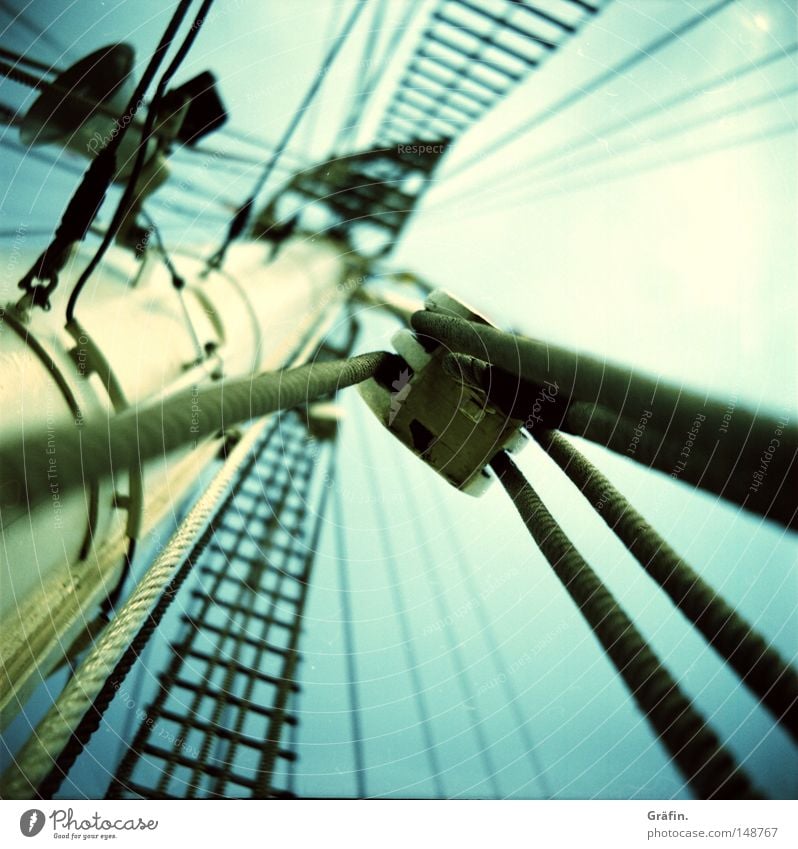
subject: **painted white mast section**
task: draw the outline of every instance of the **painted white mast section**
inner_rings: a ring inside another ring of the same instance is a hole
[[[269,243],[242,243],[232,247],[223,272],[200,279],[203,261],[176,253],[173,261],[187,284],[183,292],[184,309],[165,267],[153,250],[141,265],[126,253],[113,249],[82,295],[77,315],[87,338],[76,340],[63,327],[64,306],[73,282],[88,259],[88,251],[75,255],[52,298],[52,311],[31,310],[27,323],[8,306],[0,322],[0,440],[46,424],[49,498],[29,508],[16,482],[0,477],[0,710],[3,726],[15,714],[31,689],[62,657],[98,603],[115,584],[125,547],[129,480],[126,468],[99,486],[94,506],[90,487],[61,492],[58,485],[58,431],[79,417],[92,422],[114,415],[107,384],[92,368],[84,348],[91,342],[99,349],[129,406],[138,405],[224,377],[237,377],[281,366],[309,329],[343,298],[349,287],[341,285],[351,263],[335,244],[322,240],[287,242],[271,264]],[[144,467],[142,532],[146,533],[177,508],[218,449],[218,441],[200,443]],[[7,275],[0,292],[0,303],[13,304],[20,295]],[[36,259],[33,251],[19,257],[19,267]]]

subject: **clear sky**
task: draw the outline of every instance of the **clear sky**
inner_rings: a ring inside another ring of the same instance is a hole
[[[739,0],[644,62],[503,147],[496,140],[714,2],[702,0],[617,0],[468,134],[446,160],[392,261],[462,296],[505,325],[543,339],[581,349],[772,411],[798,414],[796,375],[796,118],[796,9],[789,0]],[[474,718],[483,720],[502,795],[540,796],[498,676],[510,677],[553,793],[565,797],[682,796],[680,780],[497,486],[479,501],[450,490],[372,421],[355,392],[348,392],[340,462],[370,789],[375,793],[432,794],[385,545],[386,528],[397,563],[421,679],[433,712],[433,735],[445,765],[448,794],[493,795],[496,787],[486,780]],[[795,748],[685,622],[534,445],[519,460],[559,519],[735,753],[770,795],[798,794]],[[798,650],[796,540],[778,527],[587,444],[583,448],[679,552],[791,659]],[[351,3],[320,0],[218,0],[177,80],[213,68],[236,129],[277,140]],[[335,552],[328,532],[322,545],[305,631],[299,791],[318,795],[352,793],[352,759]],[[110,41],[129,40],[144,63],[172,8],[157,2],[37,2],[28,11],[67,52],[15,25],[0,33],[3,43],[61,66]],[[297,158],[318,159],[327,154],[361,76],[367,12],[290,149]],[[206,243],[226,225],[214,200],[245,198],[258,170],[223,171],[176,163],[176,180],[189,180],[210,212],[188,231],[175,214],[162,213],[172,242]],[[3,228],[54,225],[76,178],[60,172],[33,198],[32,183],[4,150]],[[366,113],[360,140],[366,143],[432,5],[422,0]],[[364,351],[388,345],[392,323],[369,315],[360,345]],[[406,2],[390,0],[380,46],[404,17]],[[257,157],[258,148],[218,136],[207,143]],[[451,645],[461,645],[471,697],[465,699]],[[775,60],[734,81],[735,70],[774,54]],[[662,105],[695,86],[701,94],[668,109]],[[5,85],[4,101],[22,103],[23,92]],[[477,152],[480,161],[447,180]],[[496,641],[483,631],[480,605]]]

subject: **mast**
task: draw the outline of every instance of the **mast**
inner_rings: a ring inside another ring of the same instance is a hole
[[[0,706],[4,725],[12,718],[38,681],[62,660],[64,648],[69,647],[95,618],[92,612],[119,580],[127,538],[145,537],[180,502],[191,494],[201,468],[211,465],[225,437],[192,440],[177,452],[164,453],[139,468],[136,462],[121,463],[113,478],[69,488],[59,474],[59,441],[84,427],[110,421],[111,416],[183,393],[192,396],[220,381],[283,366],[313,329],[338,311],[363,271],[332,242],[297,239],[269,266],[270,246],[261,242],[235,246],[225,272],[200,281],[201,261],[187,256],[174,259],[188,283],[182,293],[174,290],[167,270],[153,249],[140,267],[118,254],[100,270],[81,308],[81,324],[74,334],[54,327],[49,314],[36,310],[26,316],[6,307],[0,329],[0,368],[20,379],[2,382],[0,394],[8,434],[28,434],[44,425],[47,433],[44,456],[29,459],[31,475],[38,464],[47,492],[28,513],[26,481],[0,470],[4,544],[0,556],[0,603],[4,624],[0,681]],[[61,312],[69,280],[53,295],[53,309]],[[34,568],[19,569],[21,563],[34,564]]]

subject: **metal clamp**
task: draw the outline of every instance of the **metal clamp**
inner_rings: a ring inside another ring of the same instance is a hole
[[[392,342],[399,355],[393,359],[372,378],[359,385],[359,392],[374,414],[399,440],[452,485],[471,495],[481,495],[492,481],[486,466],[497,452],[504,450],[516,451],[526,442],[520,430],[522,422],[505,414],[492,405],[481,388],[465,384],[451,376],[444,366],[447,350],[434,339],[420,338],[411,329],[402,329],[393,336]],[[443,290],[436,290],[427,297],[424,305],[426,310],[452,315],[486,324],[491,323]]]

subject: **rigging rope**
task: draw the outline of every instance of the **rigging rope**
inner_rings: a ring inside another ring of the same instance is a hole
[[[646,520],[595,466],[565,438],[555,432],[532,430],[532,435],[581,492],[644,569],[668,595],[675,605],[740,676],[742,680],[794,738],[798,741],[798,675],[748,622],[707,584],[649,524]]]
[[[30,798],[53,767],[60,753],[68,743],[87,711],[98,697],[139,630],[148,620],[154,602],[162,597],[166,606],[172,600],[162,592],[205,531],[220,502],[230,489],[240,466],[249,455],[252,447],[268,422],[261,422],[249,429],[182,523],[113,620],[94,643],[88,654],[3,777],[2,794],[4,798]],[[90,717],[85,728],[81,730],[81,740],[93,721]],[[106,692],[98,707],[112,694]]]
[[[0,48],[0,57],[15,64],[23,64],[40,71],[50,74],[58,74],[62,71],[55,66],[29,57],[23,54],[1,47]]]
[[[315,137],[315,131],[321,109],[321,105],[318,101],[315,106],[311,106],[308,110],[307,119],[302,146],[307,154],[311,156],[311,146]],[[343,5],[339,4],[331,9],[322,42],[324,44],[331,41],[338,27],[340,15],[343,11]],[[285,169],[290,171],[295,169],[289,168]]]
[[[302,527],[310,510],[308,492],[314,464],[303,440],[298,451],[290,452],[285,443],[292,437],[285,433],[281,418],[276,429],[280,445],[280,460],[271,462],[268,485],[263,475],[256,474],[268,506],[261,514],[265,520],[262,533],[254,537],[247,530],[248,516],[236,502],[235,514],[242,520],[237,538],[223,558],[227,567],[218,572],[211,588],[202,590],[202,607],[191,615],[192,623],[185,636],[175,647],[170,673],[158,698],[161,710],[172,689],[167,683],[177,680],[172,674],[185,664],[198,638],[210,625],[211,614],[221,597],[230,602],[232,615],[227,616],[211,652],[206,675],[193,697],[191,706],[178,722],[180,736],[189,734],[200,716],[206,716],[201,734],[204,738],[187,782],[186,796],[193,799],[202,788],[203,772],[211,760],[221,764],[208,793],[223,798],[228,784],[234,781],[236,754],[245,732],[247,711],[234,709],[224,694],[236,695],[244,704],[256,702],[255,676],[248,676],[245,684],[237,686],[242,660],[248,655],[247,667],[257,672],[269,662],[263,657],[271,645],[270,635],[277,626],[280,599],[285,598],[284,584],[293,570],[284,559],[272,583],[265,580],[265,573],[275,568],[274,557],[267,547],[273,532],[279,529],[290,539],[289,549],[308,549],[302,539]],[[257,555],[247,562],[246,576],[239,580],[234,597],[227,596],[220,587],[223,577],[234,575],[238,548],[248,540],[256,545]],[[276,721],[276,725],[265,729],[263,744],[279,746],[284,717],[275,715],[276,699],[271,705],[269,722]],[[216,699],[210,717],[203,710],[205,683],[210,680],[217,681],[220,697]],[[292,492],[302,501],[291,522],[285,521],[286,504]],[[156,793],[167,793],[172,776],[166,768],[159,778]],[[284,682],[293,683],[293,672],[284,676],[285,665],[275,678],[276,686],[282,687]],[[251,653],[243,649],[246,639],[256,640],[258,645]],[[291,635],[301,627],[297,609],[290,631]],[[258,600],[269,598],[261,619],[258,614]],[[272,772],[264,776],[263,798],[268,790]],[[288,650],[286,646],[280,649],[287,665]],[[229,737],[224,744],[219,732]],[[231,723],[231,712],[237,719]],[[150,729],[141,728],[145,735]]]
[[[538,753],[538,746],[528,728],[530,717],[523,712],[519,694],[510,675],[506,674],[500,646],[497,640],[488,612],[483,592],[479,588],[474,570],[466,549],[458,547],[456,553],[470,598],[475,599],[474,611],[478,621],[480,632],[487,646],[489,654],[499,674],[498,682],[504,693],[505,703],[511,713],[517,731],[522,741],[525,756],[532,770],[533,779],[539,784],[544,799],[554,799],[555,795]],[[453,526],[444,499],[436,499],[435,503],[441,520],[441,527],[446,528]]]
[[[360,382],[373,375],[389,355],[376,352],[337,361],[316,362],[289,369],[220,382],[209,388],[184,392],[144,409],[134,409],[78,429],[71,419],[58,434],[59,481],[62,491],[111,474],[116,465],[128,462],[132,451],[142,463],[182,446],[210,436],[234,425],[249,421],[279,410],[291,408]],[[38,434],[24,438],[22,443],[0,447],[0,463],[4,480],[17,479],[21,483],[18,497],[32,503],[49,492],[47,476],[32,474],[31,457],[45,456],[49,435],[44,429]]]
[[[422,4],[416,4],[408,3],[404,16],[394,31],[384,50],[382,63],[368,76],[364,83],[364,89],[365,95],[360,105],[361,111],[365,109],[368,99],[372,96],[395,55],[401,41],[408,31],[410,22],[414,15],[422,8]]]
[[[458,217],[458,221],[466,220],[475,216],[512,208],[525,203],[533,203],[587,189],[591,189],[606,183],[665,167],[671,167],[706,155],[739,148],[751,144],[761,143],[780,136],[795,133],[797,128],[794,119],[784,123],[768,127],[696,148],[690,149],[679,155],[666,156],[628,168],[623,167],[611,172],[586,175],[584,179],[547,191],[539,187],[530,192],[522,192],[509,197],[493,198],[496,202],[489,204],[476,203],[470,212]],[[591,162],[574,165],[574,171],[596,163],[601,164],[616,157],[616,150]],[[666,135],[678,135],[689,128],[685,125],[660,135],[660,139]],[[448,205],[448,200],[429,207],[425,212],[432,212]],[[552,182],[560,179],[557,175],[543,178],[537,183],[530,183],[533,187],[541,182]],[[571,171],[567,170],[564,176],[570,176]]]
[[[112,109],[103,103],[88,97],[73,88],[64,87],[55,80],[49,80],[42,76],[37,76],[15,64],[9,64],[0,58],[0,76],[5,77],[16,83],[38,91],[53,90],[74,102],[78,102],[91,107],[91,114],[97,113],[108,116],[116,121],[121,117],[118,110]],[[142,125],[130,120],[129,127],[135,130],[140,130]],[[0,56],[8,52],[0,49]],[[14,108],[15,115],[20,111]]]
[[[181,0],[130,99],[124,113],[130,123],[117,123],[115,133],[92,161],[64,211],[53,240],[18,284],[26,293],[22,300],[49,309],[49,296],[58,283],[58,276],[66,261],[71,246],[85,237],[105,197],[116,170],[116,152],[139,109],[144,94],[151,83],[185,16],[192,0]],[[33,279],[48,281],[45,286],[33,286]]]
[[[577,6],[591,14],[597,14],[603,7],[588,3],[587,0],[565,0],[565,1]],[[519,6],[523,4],[524,0],[511,0]]]
[[[0,76],[4,77],[12,81],[35,90],[41,90],[47,87],[48,83],[47,81],[22,68],[8,63],[0,58]],[[2,51],[1,55],[7,51]]]
[[[183,182],[180,186],[181,191],[201,197],[205,202],[202,206],[190,207],[179,204],[170,199],[159,196],[152,197],[149,202],[163,207],[169,211],[194,221],[201,215],[211,215],[225,221],[231,205],[223,198],[216,195],[209,198],[210,189],[203,190],[197,186]],[[64,157],[60,153],[53,156],[51,152],[26,147],[8,138],[0,137],[0,146],[7,148],[26,160],[33,159],[49,166],[59,168],[82,177],[86,171],[75,159]],[[106,230],[92,224],[87,232],[102,236]],[[220,206],[224,213],[209,208],[210,203]],[[48,228],[37,235],[52,235],[52,228]]]
[[[226,136],[233,140],[259,148],[260,152],[267,151],[272,151],[276,148],[274,142],[268,139],[254,135],[253,133],[246,131],[238,130],[233,127],[226,125],[219,128],[218,133],[222,136]],[[299,154],[289,151],[284,151],[284,157],[298,158]],[[247,160],[253,164],[262,165],[264,160],[251,158]],[[325,41],[330,39],[325,37]]]
[[[345,522],[340,493],[337,488],[333,494],[334,528],[344,644],[344,650],[346,654],[347,686],[350,708],[351,729],[355,771],[356,796],[361,799],[367,798],[368,794],[361,714],[361,707],[358,686],[359,681],[357,667],[354,623],[348,570],[350,565],[346,549]]]
[[[61,169],[80,176],[84,175],[84,169],[74,162],[65,159],[60,157],[54,159],[49,154],[42,151],[24,148],[23,146],[8,138],[2,137],[0,140],[0,146],[9,150],[27,160],[31,159],[41,162],[51,168],[56,167]],[[51,226],[41,235],[46,235],[52,237],[52,228]],[[89,232],[97,232],[94,226],[90,226]]]
[[[90,705],[71,733],[63,749],[52,762],[51,768],[37,788],[37,797],[51,800],[60,787],[93,735],[101,726],[103,717],[117,693],[135,664],[141,657],[151,638],[198,559],[214,535],[218,517],[227,508],[232,496],[228,496],[216,509],[206,528],[191,549],[180,567],[163,590],[154,607],[150,611],[97,693]]]
[[[418,547],[426,566],[423,570],[429,586],[431,598],[436,606],[454,668],[464,705],[473,704],[474,694],[463,649],[468,639],[462,643],[457,639],[446,591],[439,581],[440,566],[438,558],[433,557],[425,544]],[[485,606],[484,595],[478,588],[466,554],[462,547],[456,544],[454,534],[447,533],[446,538],[463,573],[479,624],[480,631],[499,670],[503,671],[499,661],[500,655],[492,624],[489,620]],[[512,712],[536,781],[540,781],[546,798],[552,798],[537,756],[536,746],[526,727],[527,719],[522,715],[515,691],[508,676],[504,675],[502,680],[507,698],[507,705]],[[501,798],[502,794],[497,777],[500,771],[496,767],[485,730],[484,719],[474,710],[469,710],[468,721],[476,739],[484,771],[495,798]],[[428,538],[424,510],[419,510],[414,517],[419,537],[423,540]],[[395,473],[402,475],[398,452],[391,452]],[[444,499],[433,499],[442,517],[445,513]],[[446,528],[450,524],[443,517],[440,527]]]
[[[569,168],[574,154],[600,141],[604,142],[618,133],[632,131],[651,118],[661,118],[663,114],[668,112],[714,90],[717,86],[725,86],[738,81],[755,72],[761,70],[798,52],[798,42],[783,48],[779,48],[761,59],[739,65],[730,71],[715,76],[652,106],[645,107],[611,123],[585,134],[576,140],[552,147],[526,161],[520,171],[517,167],[503,178],[493,179],[491,183],[483,189],[470,188],[454,193],[438,203],[427,208],[427,212],[458,202],[466,198],[472,201],[482,193],[489,191],[493,194],[504,185],[517,187],[527,171],[565,159]],[[731,113],[715,113],[718,120]],[[685,131],[685,127],[680,123],[675,130]],[[589,161],[603,160],[605,156],[601,155]],[[617,148],[612,151],[613,156],[619,152]],[[558,172],[552,168],[550,176]],[[545,173],[538,180],[547,178]],[[479,204],[480,212],[485,208]]]
[[[163,240],[160,230],[150,215],[142,210],[142,216],[146,221],[156,243],[156,247],[171,278],[172,285],[178,297],[185,324],[193,345],[196,357],[194,364],[200,364],[205,358],[205,354],[184,299],[183,290],[186,284],[184,279],[177,271]]]
[[[544,505],[535,491],[506,453],[502,452],[493,459],[491,465],[543,555],[577,606],[607,655],[627,685],[641,710],[698,798],[722,798],[745,799],[761,798],[714,733],[640,634],[621,606],[576,549]]]
[[[654,39],[607,70],[602,72],[575,90],[565,95],[518,127],[512,129],[503,136],[490,142],[489,146],[480,150],[447,173],[442,174],[442,179],[448,180],[482,163],[488,158],[493,156],[503,148],[575,105],[619,76],[628,72],[701,25],[732,4],[737,0],[720,0],[716,4],[692,17],[677,27],[668,30],[665,34]]]
[[[651,535],[655,533],[645,524],[645,520],[629,508],[628,512],[624,507],[624,502],[620,501],[615,505],[621,512],[621,516],[625,518],[629,523],[628,525],[622,522],[620,518],[616,520],[616,525],[612,527],[617,532],[621,533],[625,531],[629,535],[630,533],[634,538],[635,543],[642,552],[642,550],[649,551],[649,545],[652,545],[659,538],[654,535],[655,539],[652,541],[651,537],[646,537],[646,539],[642,540],[637,536],[641,531],[641,525],[638,523],[643,523],[644,527],[651,531]],[[778,683],[784,683],[786,687],[791,683],[788,681],[781,682],[781,676],[780,674],[777,678],[774,684],[772,680],[773,677],[771,673],[770,680],[771,686],[768,691],[769,692],[773,691],[774,688],[776,688],[772,698],[776,699],[783,707],[784,700],[788,694],[785,690],[779,691],[777,687]],[[536,507],[537,506],[532,498],[535,497],[536,499],[536,494],[531,489],[531,487],[529,487],[530,492],[525,492],[521,490],[517,494],[520,500],[522,494],[527,500],[527,505],[532,505]],[[661,564],[666,562],[668,563],[672,562],[667,559],[668,553],[669,551],[673,558],[678,558],[678,554],[677,556],[676,553],[669,549],[667,551],[661,550],[663,546],[666,546],[665,542],[660,540],[661,544],[657,550],[657,552],[665,557]],[[397,609],[404,613],[404,607],[402,603],[401,592],[398,587],[398,585],[395,580],[394,584],[396,585],[397,591],[399,594],[398,600]],[[565,441],[558,437],[554,434],[545,434],[545,437],[550,439],[553,441],[560,440],[566,445]],[[147,135],[145,130],[142,136],[142,140],[141,144],[142,146],[146,144]],[[280,155],[280,151],[278,147],[278,151],[275,154],[275,156],[272,162],[272,167],[274,167],[276,160]],[[132,185],[135,189],[135,179],[131,179],[131,181],[127,184],[129,189]],[[544,514],[544,520],[548,519],[554,522],[551,516],[547,513]],[[720,3],[714,10],[709,13],[712,14],[726,3]],[[603,364],[601,364],[602,368],[602,375],[606,372],[607,367]],[[78,290],[76,286],[77,291],[73,291],[73,295],[77,300],[77,295],[79,292],[79,288]],[[117,444],[117,448],[119,448],[119,445],[123,445],[125,443],[120,439]],[[682,561],[678,561],[687,569],[690,567]],[[110,234],[109,241],[113,234],[113,226],[109,230]],[[580,366],[584,369],[584,360],[580,360]],[[576,464],[572,463],[573,458],[568,462],[569,467]],[[496,461],[497,465],[501,465],[502,461],[501,458]],[[407,627],[407,623],[403,621],[402,624],[404,629],[408,628]],[[192,428],[191,438],[195,438],[195,433]],[[506,488],[510,491],[511,486],[509,486],[506,481],[505,484]],[[92,271],[88,270],[84,273],[87,277]],[[587,484],[586,486],[581,487],[586,495],[587,493],[586,488]],[[607,519],[609,515],[609,509],[608,512],[604,514],[604,518]],[[74,304],[70,298],[71,308],[74,309]],[[623,499],[623,496],[616,492],[619,499]],[[791,715],[794,721],[795,712],[794,709]],[[576,378],[577,376],[574,370],[574,381],[576,384]],[[684,393],[680,393],[680,398],[685,398]],[[84,441],[83,446],[84,452],[85,454],[86,444]],[[545,512],[545,507],[540,504],[540,508]],[[727,626],[728,622],[724,621],[723,625],[721,627]],[[531,520],[525,519],[525,520],[529,526]],[[565,539],[565,543],[570,547],[570,543],[563,537]],[[551,448],[547,447],[547,450],[549,450],[549,453],[552,454]],[[593,480],[592,473],[588,480]],[[791,708],[795,708],[794,703],[791,703]],[[692,588],[695,589],[695,582],[693,582]],[[627,635],[625,633],[622,638],[626,639]],[[253,193],[252,201],[254,201],[254,197],[256,193]],[[115,672],[111,677],[112,679],[115,678]],[[794,734],[795,729],[793,724],[792,730]],[[706,588],[710,593],[712,592],[710,588]],[[705,777],[703,777],[699,780],[705,781]],[[574,554],[576,553],[572,546],[571,547]],[[700,580],[696,575],[696,582]],[[208,4],[207,2],[205,6],[209,5],[210,0],[208,0]],[[300,115],[300,121],[301,119],[301,110],[298,114]],[[358,6],[357,12],[362,7]],[[519,508],[519,512],[522,512],[520,506]],[[769,651],[766,646],[764,650]],[[727,781],[731,781],[733,779],[726,779]],[[83,439],[86,439],[85,432]],[[555,566],[555,572],[557,567],[552,563],[553,566]],[[356,17],[355,13],[353,13],[353,17]],[[763,676],[767,679],[768,677],[767,675]],[[725,789],[720,792],[725,793]],[[581,562],[586,566],[588,564],[584,564],[584,561]],[[141,152],[142,148],[140,147],[139,151]],[[266,180],[264,179],[263,183],[265,184]],[[656,389],[656,391],[661,391],[660,389]],[[624,397],[624,402],[626,401],[626,397]],[[630,622],[628,626],[632,627]],[[156,97],[154,104],[158,98]],[[163,445],[159,446],[159,447],[163,448]],[[754,634],[753,636],[755,637],[758,635]],[[781,659],[776,656],[779,661]],[[600,478],[595,479],[600,481]],[[768,670],[772,673],[773,670]],[[721,754],[726,754],[721,751]],[[570,554],[569,556],[570,560],[574,558],[570,558]],[[683,596],[683,601],[685,597],[687,596]],[[727,3],[730,0],[726,0]],[[250,204],[250,210],[251,208],[251,202]],[[482,353],[484,354],[484,348]],[[378,356],[377,354],[372,356]],[[229,388],[228,391],[232,391]],[[704,399],[704,403],[707,401]],[[91,452],[91,453],[93,457],[93,452]],[[587,463],[586,459],[584,463]],[[505,468],[505,474],[507,471]],[[630,511],[632,515],[629,515]],[[541,542],[541,548],[543,545]],[[630,551],[632,546],[630,545]],[[675,688],[675,684],[672,686]],[[143,629],[146,625],[141,628]],[[121,209],[122,204],[120,204]],[[286,376],[286,381],[288,378]],[[610,485],[607,483],[608,487]],[[620,525],[620,530],[618,529]],[[533,535],[535,533],[533,530]],[[646,564],[644,562],[644,567]],[[749,671],[750,669],[752,667],[749,667]],[[119,209],[116,211],[119,212]],[[590,471],[590,468],[587,469]],[[562,540],[559,541],[562,543]],[[247,215],[249,211],[248,209]],[[629,539],[628,535],[627,539]],[[161,600],[163,600],[163,596],[162,598]],[[153,628],[155,627],[153,624]],[[570,593],[570,586],[569,591]],[[160,83],[159,86],[160,89]],[[522,515],[523,518],[523,512]],[[555,526],[556,529],[556,523]],[[160,599],[159,602],[160,605]],[[622,672],[623,675],[623,669]],[[286,142],[287,144],[287,139]],[[70,313],[71,315],[71,310]],[[528,488],[528,483],[527,486]],[[655,554],[656,556],[656,551]]]
[[[395,546],[390,531],[391,521],[385,509],[382,499],[374,499],[375,511],[379,525],[381,546],[388,575],[389,590],[393,603],[393,610],[400,627],[402,649],[405,656],[406,669],[410,679],[420,721],[420,730],[430,768],[430,774],[437,798],[446,798],[445,788],[442,775],[443,771],[432,728],[430,712],[423,682],[420,673],[420,668],[413,635],[408,618],[407,605],[402,588],[400,572],[396,561]],[[361,435],[359,442],[366,467],[373,469],[377,467],[370,450],[369,439]]]
[[[380,138],[394,138],[394,124],[397,120],[406,125],[414,125],[417,135],[420,128],[450,137],[453,130],[460,135],[485,114],[479,110],[475,111],[469,88],[463,88],[460,83],[477,83],[471,71],[482,64],[517,85],[528,70],[540,64],[538,60],[501,41],[498,36],[508,31],[525,41],[554,50],[559,46],[511,22],[510,17],[515,10],[510,2],[499,12],[493,12],[460,0],[456,0],[457,5],[491,22],[484,32],[444,14],[448,8],[446,0],[439,0],[413,57],[400,79],[399,85],[385,112],[378,134]],[[419,69],[419,62],[436,62],[436,57],[426,51],[430,43],[457,54],[464,61],[456,66],[452,60],[445,63],[451,77],[442,83],[427,72]],[[495,64],[489,57],[491,49],[495,54],[500,52],[514,63],[521,62],[525,70],[515,73],[502,64]],[[571,35],[576,29],[531,7],[522,6],[526,11],[534,15],[542,15]],[[456,33],[454,41],[443,39],[435,28],[444,24],[447,34]],[[489,109],[496,104],[477,96],[480,109]],[[424,88],[412,85],[412,77],[420,75],[426,80]],[[463,44],[470,39],[479,43],[475,49],[465,49]],[[509,85],[498,92],[498,97],[507,96]],[[437,82],[432,93],[428,90],[429,82]],[[446,130],[432,129],[435,122]]]
[[[137,183],[144,166],[149,141],[154,131],[157,113],[168,85],[189,52],[207,17],[214,0],[203,0],[191,26],[171,62],[158,81],[155,93],[147,111],[138,145],[134,164],[114,214],[99,247],[73,287],[66,306],[66,320],[67,324],[73,320],[77,301],[85,284],[102,259],[125,218],[130,211],[133,200],[138,187]],[[108,146],[117,141],[121,135],[120,131]],[[138,108],[138,101],[134,101],[134,108]],[[102,156],[103,150],[94,161]],[[92,217],[97,213],[95,207]]]
[[[237,211],[231,221],[224,240],[216,252],[208,260],[206,270],[217,269],[222,266],[229,245],[244,232],[250,219],[253,206],[273,172],[277,164],[318,92],[325,78],[366,4],[366,0],[358,0],[343,28],[325,56],[310,87],[305,94],[300,105],[295,111],[273,153],[267,161],[250,194]]]
[[[386,7],[386,0],[374,0],[375,5],[373,19],[364,41],[360,64],[356,66],[355,77],[355,90],[350,108],[333,144],[333,149],[341,152],[348,147],[360,124],[363,114],[363,107],[369,93],[368,82],[368,74],[364,80],[359,70],[366,67],[370,57],[374,54],[377,41],[380,34]]]
[[[716,402],[705,395],[688,391],[636,372],[633,368],[613,364],[595,357],[538,340],[507,332],[486,324],[474,322],[450,315],[424,310],[412,314],[412,327],[424,336],[446,344],[452,351],[476,357],[527,381],[542,385],[547,381],[557,382],[559,393],[564,393],[567,398],[600,404],[620,416],[629,408],[633,414],[645,408],[651,411],[651,418],[667,422],[678,428],[690,428],[697,410],[705,409],[723,416],[728,404]],[[744,423],[735,422],[734,427],[746,433],[757,427],[761,416],[746,416]],[[769,422],[764,431],[769,434]]]
[[[603,406],[589,403],[570,404],[559,430],[588,439],[671,477],[707,490],[792,529],[798,529],[798,504],[795,497],[796,487],[794,482],[798,473],[798,438],[795,429],[787,426],[788,416],[776,423],[770,420],[772,440],[764,443],[753,434],[742,433],[725,446],[721,443],[731,432],[715,435],[714,431],[704,432],[690,428],[685,435],[671,433],[655,426],[646,426],[641,437],[639,425],[641,419],[626,415],[621,416]],[[685,448],[689,448],[689,464],[684,458]],[[636,447],[630,455],[629,445]],[[692,443],[688,447],[685,437]]]
[[[183,152],[213,160],[214,167],[221,167],[241,173],[241,168],[247,170],[251,167],[262,167],[262,159],[228,151],[205,144],[192,147],[184,146],[177,148],[176,153]],[[300,168],[309,167],[309,163],[293,154],[297,161],[293,163],[278,163],[274,168],[292,172]],[[192,164],[206,169],[208,164],[202,164],[188,160],[185,164]]]
[[[467,721],[476,739],[480,759],[494,798],[502,798],[502,793],[497,778],[499,771],[496,766],[486,732],[484,719],[477,711],[473,702],[475,697],[463,650],[463,645],[457,638],[453,626],[455,619],[451,612],[446,593],[440,582],[440,568],[438,559],[432,556],[427,545],[422,543],[418,548],[425,563],[424,572],[432,599],[435,605],[439,621],[443,626],[448,654],[452,661],[458,685],[467,711]],[[420,509],[414,517],[419,538],[425,542],[428,538],[424,520],[424,510]],[[482,601],[482,595],[472,589],[472,598]],[[398,463],[398,452],[392,452],[396,472]],[[458,562],[461,553],[456,549]]]
[[[192,617],[185,613],[188,626],[184,639],[171,645],[171,660],[165,665],[154,700],[147,710],[150,717],[163,715],[164,705],[170,698],[181,668],[196,634],[194,622],[205,619],[214,601],[223,590],[221,586],[227,570],[213,570],[213,579],[201,593],[201,606],[192,612]],[[232,542],[233,551],[242,544],[247,533],[247,525],[240,507],[241,486],[246,487],[246,480],[257,473],[258,464],[279,428],[282,419],[275,417],[269,424],[250,455],[252,459],[241,471],[232,492],[214,518],[216,529],[224,531],[227,512],[233,509],[242,520]],[[142,751],[151,728],[145,723],[141,723],[108,788],[106,798],[119,798],[121,791],[128,789],[137,756]],[[183,715],[179,736],[189,734],[191,721],[197,714],[204,698],[210,695],[211,675],[202,678],[202,686],[197,687]],[[219,663],[224,644],[235,624],[235,617],[229,615],[211,656],[213,664]],[[163,770],[155,791],[156,795],[165,794],[171,778],[171,768]],[[271,488],[276,476],[276,468],[272,465],[268,477],[259,478],[265,492]],[[211,533],[208,541],[215,541],[217,550],[221,550],[219,542],[214,540]],[[201,551],[192,560],[199,563]]]
[[[67,55],[71,52],[72,48],[65,45],[51,34],[52,24],[43,30],[40,21],[33,22],[26,13],[32,4],[28,3],[24,9],[20,10],[16,9],[6,0],[0,0],[0,7],[11,19],[11,24],[3,29],[5,34],[13,23],[18,23],[35,36],[32,45],[39,41],[48,44],[61,56]]]

